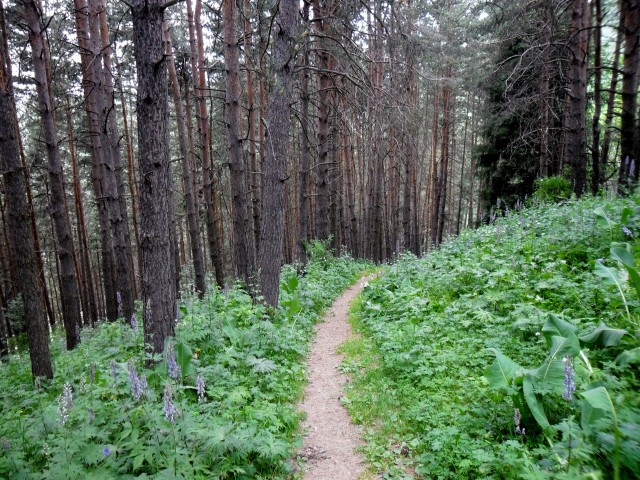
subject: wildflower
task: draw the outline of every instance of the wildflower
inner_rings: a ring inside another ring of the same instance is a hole
[[[118,317],[121,317],[122,315],[122,301],[121,294],[118,290],[118,292],[116,292],[117,305],[118,309]]]
[[[114,383],[117,379],[118,375],[117,367],[116,364],[114,360],[110,360],[109,365],[110,373],[111,377],[114,379]]]
[[[88,374],[90,383],[95,383],[95,363],[91,363],[88,368]]]
[[[10,443],[6,437],[2,437],[0,440],[0,442],[2,446],[3,451],[8,451],[10,447]]]
[[[171,385],[169,382],[166,386],[163,399],[164,403],[164,411],[165,419],[174,424],[176,417],[180,415],[180,412],[177,408],[173,402],[172,395],[172,390]]]
[[[203,377],[199,374],[196,380],[196,387],[198,395],[198,401],[200,402],[204,402],[205,398],[205,383]]]
[[[62,394],[58,398],[58,411],[59,419],[63,427],[67,423],[69,414],[73,406],[73,395],[72,388],[70,382],[66,382],[64,385]]]
[[[569,353],[564,359],[565,365],[564,372],[565,376],[564,381],[564,387],[565,389],[562,395],[563,398],[568,401],[572,401],[573,397],[573,393],[575,392],[576,388],[574,381],[575,372],[573,366],[572,357]]]
[[[147,387],[146,376],[139,377],[134,364],[131,360],[128,365],[129,377],[130,383],[131,393],[135,401],[139,401]]]
[[[177,363],[173,344],[171,342],[167,354],[167,362],[168,372],[170,377],[175,380],[179,379],[181,375],[181,368]]]
[[[102,452],[105,457],[109,456],[111,452],[109,447],[105,447]]]
[[[138,324],[136,316],[134,311],[131,316],[130,323],[132,330],[136,331],[137,333],[138,329]]]
[[[514,417],[515,431],[516,433],[521,435],[525,435],[525,428],[520,426],[521,419],[521,415],[519,410],[517,407],[514,411]]]
[[[43,445],[43,447],[42,452],[45,457],[47,457],[51,455],[50,448],[46,442]]]
[[[626,226],[623,226],[622,229],[623,233],[627,235],[628,236],[633,238],[634,236],[630,229]]]

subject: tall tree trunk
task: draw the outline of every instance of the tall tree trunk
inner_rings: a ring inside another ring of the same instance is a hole
[[[98,312],[89,252],[86,224],[78,166],[75,151],[75,143],[72,124],[71,111],[68,96],[67,99],[66,111],[67,123],[67,131],[72,169],[75,211],[77,224],[77,235],[79,244],[82,285],[84,292],[84,296],[83,315],[84,325],[88,319],[93,327],[98,322]]]
[[[25,177],[22,169],[18,138],[19,132],[11,74],[11,62],[7,48],[4,6],[0,0],[0,26],[3,40],[0,44],[0,110],[5,118],[0,123],[0,168],[3,174],[7,206],[9,239],[16,256],[16,263],[18,287],[21,292],[24,305],[32,373],[34,380],[38,377],[53,378],[53,373],[49,348],[49,334],[46,319],[42,316],[34,240],[30,227],[29,210],[26,195]]]
[[[638,161],[634,154],[634,137],[636,129],[636,111],[640,54],[640,0],[622,0],[620,14],[624,21],[624,56],[622,80],[622,105],[620,121],[620,162],[618,180],[618,193],[624,195],[628,194],[632,184],[633,171],[638,169]]]
[[[206,227],[211,261],[215,274],[216,282],[220,288],[224,288],[224,278],[222,260],[222,252],[221,241],[216,230],[216,225],[214,199],[212,188],[212,177],[213,173],[210,146],[210,133],[205,94],[207,88],[204,58],[204,41],[202,32],[201,15],[202,5],[200,0],[196,0],[195,18],[192,18],[191,0],[187,0],[188,14],[190,18],[189,29],[192,73],[196,98],[196,112],[198,128],[200,135],[200,146],[202,166],[203,190],[204,195]]]
[[[543,52],[540,80],[540,146],[539,169],[539,176],[542,178],[549,176],[550,172],[549,143],[549,110],[550,94],[550,72],[549,53],[551,48],[552,24],[553,13],[552,10],[551,0],[544,0],[543,9],[543,21],[541,37]]]
[[[602,151],[600,157],[603,171],[609,163],[610,144],[611,146],[612,125],[613,121],[617,86],[618,86],[619,71],[620,51],[624,34],[624,17],[621,16],[619,21],[613,58],[613,63],[611,69],[611,79],[607,97],[607,108],[605,116],[604,135],[603,134]]]
[[[168,73],[171,86],[176,117],[179,144],[180,148],[183,184],[186,207],[192,258],[195,277],[195,285],[198,296],[202,298],[206,290],[202,248],[199,233],[199,218],[194,193],[187,134],[184,121],[185,118],[176,71],[168,22],[165,20],[164,27],[167,57]]]
[[[81,61],[85,107],[89,134],[91,142],[92,170],[92,182],[96,199],[100,229],[102,257],[101,265],[106,314],[109,321],[114,321],[118,316],[118,308],[116,296],[116,287],[117,281],[113,251],[113,242],[108,203],[106,197],[104,174],[107,162],[105,158],[108,148],[103,146],[102,124],[100,112],[104,111],[102,95],[98,86],[101,82],[101,76],[96,69],[100,65],[99,56],[94,56],[94,49],[102,50],[96,44],[96,40],[91,37],[88,17],[89,13],[86,0],[74,0],[76,27]]]
[[[567,112],[565,118],[565,131],[564,160],[570,164],[572,172],[572,191],[579,196],[585,192],[586,186],[586,158],[587,154],[586,141],[586,108],[588,52],[587,52],[589,32],[589,15],[588,0],[573,0],[572,9],[570,51],[571,59],[568,74],[569,84]]]
[[[176,299],[174,253],[171,247],[172,240],[171,175],[169,150],[168,123],[167,73],[162,35],[163,13],[162,0],[135,0],[132,5],[133,35],[138,82],[137,97],[137,122],[138,126],[140,189],[143,305],[145,343],[152,345],[154,353],[162,353],[166,337],[175,335]]]
[[[319,0],[311,0],[314,17],[312,25],[318,35],[317,45],[319,74],[318,78],[318,104],[317,108],[318,120],[317,140],[318,146],[318,164],[316,170],[316,190],[318,210],[317,215],[317,235],[319,239],[324,240],[330,236],[330,191],[331,185],[330,174],[332,163],[329,154],[329,126],[331,106],[331,79],[329,71],[330,55],[326,34],[328,18],[332,10],[332,6],[324,5],[325,9],[320,7]]]
[[[292,91],[293,70],[295,63],[296,48],[294,44],[298,4],[297,0],[280,0],[279,7],[274,27],[275,37],[272,53],[272,66],[274,74],[274,82],[269,98],[269,106],[266,122],[266,149],[264,161],[263,198],[260,251],[260,290],[267,304],[274,307],[278,305],[279,281],[282,260],[285,172],[289,146],[291,105],[293,100]]]
[[[254,87],[254,71],[255,67],[253,43],[253,37],[251,21],[251,4],[250,0],[243,0],[244,57],[245,61],[247,90],[246,88],[247,104],[247,133],[249,160],[248,158],[249,173],[248,177],[250,193],[254,252],[258,251],[260,228],[259,214],[260,202],[260,190],[259,186],[260,182],[258,162],[257,158],[255,125],[256,121],[256,113]]]
[[[25,18],[29,31],[29,41],[31,46],[35,80],[43,135],[47,153],[49,180],[51,188],[50,206],[57,242],[57,253],[61,271],[60,282],[62,312],[66,335],[67,347],[71,351],[80,341],[79,329],[81,322],[80,295],[75,267],[75,251],[70,223],[67,210],[63,174],[63,169],[58,147],[58,138],[54,115],[54,106],[50,95],[51,89],[46,67],[48,49],[44,35],[46,30],[42,22],[41,6],[33,0],[22,0],[25,11]]]
[[[600,148],[600,120],[602,104],[602,95],[601,91],[602,79],[602,56],[601,51],[602,31],[602,15],[601,0],[593,0],[592,6],[595,28],[593,29],[594,49],[594,111],[592,121],[592,164],[591,187],[592,194],[596,195],[599,189],[601,173]]]
[[[106,18],[103,0],[89,0],[89,24],[92,51],[94,56],[93,66],[95,70],[99,88],[99,110],[102,141],[105,150],[102,174],[103,190],[107,201],[113,241],[113,248],[116,271],[116,292],[118,315],[128,321],[133,313],[133,290],[131,270],[132,264],[128,218],[122,175],[122,169],[116,113],[111,64],[106,27]]]
[[[310,133],[309,116],[309,72],[307,68],[309,65],[309,51],[306,47],[303,54],[303,67],[300,73],[300,99],[301,105],[300,124],[301,128],[300,163],[299,215],[299,226],[297,248],[297,257],[304,265],[307,261],[305,244],[308,240],[308,226],[309,194],[308,190],[310,157],[311,153],[309,138]],[[309,2],[304,2],[303,11],[303,20],[305,23],[305,28],[309,21]]]
[[[224,56],[226,76],[225,112],[228,146],[228,161],[230,172],[230,181],[232,202],[233,258],[235,273],[249,288],[255,267],[254,238],[252,234],[251,219],[249,215],[249,197],[246,186],[246,172],[242,141],[241,126],[241,90],[239,72],[239,52],[238,37],[236,28],[237,18],[237,11],[236,0],[222,0],[224,42]]]

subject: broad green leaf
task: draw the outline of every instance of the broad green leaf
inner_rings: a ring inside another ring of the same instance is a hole
[[[607,226],[611,227],[616,225],[616,223],[608,217],[606,213],[603,209],[602,207],[599,207],[594,210],[594,214],[595,214],[598,221],[604,222]]]
[[[175,346],[176,360],[181,369],[183,377],[187,376],[191,373],[192,367],[192,358],[193,353],[191,348],[187,344],[183,343],[177,343]]]
[[[608,217],[602,208],[603,207],[599,207],[594,210],[594,214],[596,215],[597,219],[604,222],[610,228],[614,227],[617,224],[610,219]]]
[[[614,259],[622,263],[626,266],[634,268],[634,258],[628,243],[623,243],[617,242],[612,245],[610,250],[611,256]]]
[[[530,374],[526,374],[523,380],[523,392],[525,400],[532,414],[541,428],[546,429],[550,427],[550,424],[547,418],[542,405],[539,401],[535,392],[534,385],[534,379]]]
[[[569,354],[576,357],[580,352],[580,345],[578,339],[575,334],[571,333],[568,337],[553,336],[551,340],[552,344],[548,355],[540,367],[533,372],[537,387],[543,390],[558,393],[562,393],[564,389],[564,358]]]
[[[616,270],[606,266],[598,261],[595,265],[595,274],[601,277],[607,284],[616,285],[621,291],[623,282],[619,274]]]
[[[606,388],[602,386],[589,390],[581,393],[581,395],[586,401],[590,405],[594,408],[602,410],[613,414],[615,410],[608,392]]]
[[[488,381],[490,386],[494,388],[510,388],[513,380],[519,370],[523,368],[503,354],[497,349],[493,348],[489,348],[496,356],[494,363],[485,370],[484,375]]]
[[[630,218],[634,215],[634,211],[635,210],[630,207],[624,207],[621,212],[621,224],[626,224]]]
[[[584,430],[588,430],[593,427],[603,419],[607,417],[607,413],[603,410],[598,408],[594,408],[586,399],[583,399],[581,407],[581,425]]]
[[[631,251],[631,246],[627,243],[618,243],[611,247],[611,257],[616,260],[622,263],[629,275],[630,280],[639,297],[640,295],[640,275],[634,265],[634,257]]]
[[[577,331],[577,327],[553,314],[549,314],[547,321],[543,327],[542,332],[545,337],[548,346],[552,347],[552,339],[554,336],[567,337]]]
[[[603,321],[595,330],[588,334],[579,337],[580,342],[590,344],[597,345],[603,347],[617,346],[620,342],[621,338],[627,333],[625,330],[609,328]]]
[[[620,355],[618,355],[615,361],[619,366],[625,366],[631,363],[636,363],[634,364],[640,363],[640,347],[636,347],[636,348],[622,352]]]

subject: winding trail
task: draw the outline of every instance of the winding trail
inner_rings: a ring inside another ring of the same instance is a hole
[[[305,435],[303,447],[297,456],[305,460],[303,480],[357,480],[365,472],[364,457],[354,450],[362,444],[358,427],[351,423],[346,410],[340,402],[342,387],[347,381],[347,377],[338,370],[344,356],[336,353],[337,348],[352,334],[348,319],[348,311],[350,303],[360,292],[365,284],[372,276],[361,278],[357,283],[346,290],[334,303],[321,322],[316,325],[316,336],[313,342],[308,360],[309,381],[300,408],[307,416],[303,424]]]

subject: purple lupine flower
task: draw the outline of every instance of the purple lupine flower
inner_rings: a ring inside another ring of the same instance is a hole
[[[10,448],[10,443],[6,437],[2,437],[0,440],[0,443],[2,446],[3,451],[7,452]]]
[[[140,400],[147,386],[146,377],[142,376],[142,378],[139,377],[134,364],[131,360],[128,365],[131,393],[133,397],[136,401]]]
[[[623,233],[628,236],[633,238],[634,236],[630,229],[626,226],[623,226],[622,229]]]
[[[110,448],[108,446],[104,448],[102,452],[105,457],[109,456],[111,452]]]
[[[168,371],[169,375],[172,379],[177,380],[181,377],[181,368],[177,363],[173,344],[170,342],[169,347],[167,354],[167,363]]]
[[[136,333],[138,330],[138,324],[135,312],[133,312],[130,320],[130,324],[133,331],[134,330]]]
[[[573,397],[573,393],[575,392],[576,388],[574,380],[575,375],[575,371],[573,367],[573,362],[571,354],[568,354],[564,359],[565,365],[564,372],[565,376],[564,381],[564,391],[562,395],[563,398],[568,401],[572,401]]]
[[[205,383],[203,377],[199,374],[196,380],[196,387],[198,395],[198,401],[202,403],[205,399]]]
[[[175,405],[172,398],[173,393],[172,392],[171,384],[167,383],[165,390],[163,399],[164,403],[164,411],[165,419],[174,424],[176,417],[180,415],[180,412]]]
[[[58,410],[59,420],[63,426],[68,422],[69,414],[73,406],[73,394],[72,387],[70,382],[66,382],[64,385],[62,394],[58,398]]]

